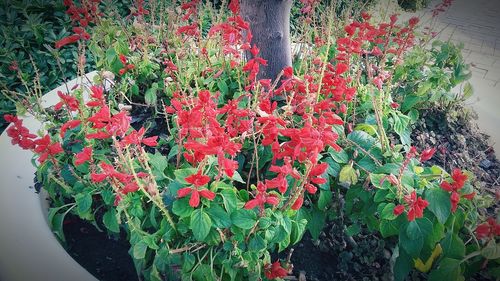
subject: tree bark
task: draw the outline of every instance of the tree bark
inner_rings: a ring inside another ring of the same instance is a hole
[[[251,43],[256,45],[260,50],[259,56],[268,61],[266,66],[261,66],[257,79],[276,79],[283,68],[292,64],[290,41],[290,13],[292,4],[292,0],[241,0],[240,8],[243,19],[249,22],[253,38]],[[247,60],[253,56],[250,52],[246,52]]]

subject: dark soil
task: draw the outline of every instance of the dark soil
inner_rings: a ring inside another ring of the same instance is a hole
[[[498,203],[500,194],[500,163],[496,157],[493,149],[488,143],[489,136],[481,133],[477,125],[473,120],[475,117],[474,113],[458,105],[451,109],[433,108],[421,111],[422,115],[418,122],[414,125],[412,139],[414,145],[420,150],[431,147],[439,148],[433,157],[428,161],[426,165],[439,165],[449,172],[454,168],[458,168],[468,170],[476,176],[475,185],[483,195],[490,195],[496,203],[492,209],[488,210],[488,214],[497,214],[500,207]]]
[[[67,242],[66,247],[67,252],[81,265],[88,271],[98,279],[102,281],[136,281],[138,280],[132,259],[128,252],[130,245],[125,236],[110,237],[104,232],[98,231],[95,226],[75,216],[68,215],[64,224],[64,229],[65,237]]]
[[[337,218],[327,225],[318,240],[312,240],[307,232],[303,240],[294,246],[291,262],[294,266],[293,275],[297,277],[301,275],[312,281],[349,280],[391,280],[391,272],[390,259],[395,242],[370,233],[364,229],[354,237],[348,237],[345,233],[341,219]],[[425,165],[438,165],[450,171],[454,168],[466,169],[477,176],[475,186],[480,189],[481,194],[487,194],[498,202],[500,179],[500,162],[496,159],[493,149],[487,142],[488,137],[480,132],[475,124],[471,122],[471,116],[465,109],[458,107],[450,110],[435,108],[422,111],[423,115],[413,127],[412,141],[419,151],[431,147],[439,148],[434,157]],[[67,241],[67,249],[71,256],[85,268],[100,280],[117,281],[138,280],[131,258],[128,253],[129,245],[125,237],[109,237],[103,232],[97,231],[94,226],[75,217],[71,217],[64,229]],[[161,119],[156,119],[146,127],[158,128],[164,125]],[[485,214],[493,214],[499,211],[499,203],[487,210],[481,210]],[[143,110],[132,123],[142,123],[143,117],[150,113]],[[289,251],[285,251],[279,256],[286,259]],[[419,276],[411,276],[411,280],[420,280]],[[486,280],[479,276],[474,280]]]

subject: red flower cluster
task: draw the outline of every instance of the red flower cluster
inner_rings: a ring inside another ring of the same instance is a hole
[[[436,148],[430,148],[422,151],[420,157],[420,162],[423,162],[428,160],[432,158],[432,157],[436,151]]]
[[[191,194],[190,200],[189,201],[189,205],[194,208],[198,207],[200,202],[200,196],[205,198],[211,201],[215,198],[216,194],[208,189],[199,190],[199,187],[206,185],[210,181],[210,177],[202,174],[201,169],[197,173],[192,175],[185,178],[185,181],[193,185],[190,187],[182,188],[177,191],[178,198],[181,198]]]
[[[486,222],[477,226],[476,231],[476,236],[478,240],[486,238],[492,238],[495,236],[500,236],[500,224],[498,224],[494,218],[490,217]]]
[[[413,32],[418,21],[418,18],[413,18],[409,20],[408,25],[403,27],[396,24],[397,19],[396,15],[390,16],[390,23],[382,23],[375,27],[369,23],[370,15],[366,13],[362,13],[362,20],[353,22],[345,27],[346,37],[338,38],[337,43],[339,52],[336,58],[339,62],[343,62],[349,66],[351,55],[365,55],[371,57],[380,59],[380,65],[385,65],[385,62],[392,57],[393,59],[392,65],[396,65],[400,63],[402,54],[409,48],[413,46],[415,37]],[[372,65],[367,68],[369,77],[377,88],[381,89],[385,81],[390,78],[390,74],[381,67],[376,67]]]
[[[267,194],[266,191],[268,187],[264,183],[260,182],[258,182],[257,187],[257,194],[254,199],[249,200],[244,206],[245,209],[252,209],[258,206],[261,213],[264,209],[264,204],[277,205],[279,202],[279,198],[274,194]]]
[[[199,28],[198,23],[195,17],[197,12],[197,5],[199,4],[200,0],[193,0],[188,2],[181,5],[181,9],[186,12],[185,13],[182,18],[183,21],[187,21],[191,18],[192,19],[192,23],[179,27],[176,32],[178,35],[183,34],[190,36],[196,37],[200,35],[200,31]]]
[[[134,179],[134,175],[117,171],[114,166],[105,162],[101,162],[99,165],[103,173],[96,173],[92,172],[90,175],[92,182],[99,183],[107,180],[119,189],[118,193],[115,196],[115,206],[119,203],[122,198],[121,195],[125,195],[132,192],[135,192],[140,189],[138,183]],[[149,176],[148,174],[143,172],[137,173],[137,177],[141,178],[145,178]],[[86,157],[85,155],[81,157]]]
[[[128,70],[131,70],[135,68],[135,66],[134,64],[130,64],[127,62],[127,58],[122,54],[120,54],[119,57],[119,59],[123,65],[123,68],[120,69],[119,72],[120,75],[124,75]]]
[[[428,201],[427,201],[416,195],[416,191],[414,191],[409,195],[404,196],[404,201],[406,202],[407,206],[408,209],[407,214],[408,221],[412,221],[416,218],[422,218],[424,209],[428,206]],[[395,215],[399,215],[403,213],[405,210],[405,206],[403,205],[397,205],[394,209],[393,211]]]
[[[286,277],[288,274],[288,270],[282,267],[279,261],[279,260],[271,264],[268,264],[264,265],[264,272],[266,277],[271,280],[278,278]]]
[[[460,195],[458,191],[462,189],[468,177],[460,169],[456,168],[452,171],[451,178],[452,176],[452,182],[444,181],[440,184],[441,188],[451,193],[450,202],[451,200],[451,212],[455,212],[457,208],[461,197],[470,200],[475,196],[475,192],[468,194],[464,194]]]
[[[42,138],[38,139],[34,142],[36,146],[34,149],[35,154],[36,153],[40,155],[39,156],[38,161],[43,164],[48,157],[53,157],[56,155],[64,152],[59,142],[52,142],[50,136],[46,135]]]
[[[65,107],[70,111],[78,111],[79,109],[79,101],[73,96],[69,94],[64,94],[63,92],[59,91],[57,93],[58,97],[59,95],[60,101],[54,106],[54,110],[61,110],[63,106],[67,106]]]
[[[432,16],[435,17],[437,16],[451,6],[453,0],[443,0],[442,2],[437,4],[432,11]]]
[[[316,0],[300,0],[303,6],[300,11],[301,13],[306,15],[310,13],[314,10],[314,5],[315,5],[320,1]]]
[[[63,3],[68,8],[66,12],[70,17],[74,26],[73,29],[74,34],[66,37],[60,40],[55,43],[55,48],[59,49],[65,45],[75,43],[81,39],[86,40],[90,40],[90,35],[84,29],[91,23],[95,23],[98,21],[100,14],[98,8],[101,1],[99,0],[82,0],[79,6],[75,4],[72,0],[64,0]]]
[[[216,155],[218,161],[219,175],[225,174],[231,178],[238,167],[237,161],[231,159],[241,150],[242,145],[230,139],[234,136],[243,134],[249,130],[250,123],[249,118],[249,111],[245,109],[237,109],[235,104],[230,103],[219,110],[213,98],[208,90],[203,90],[198,93],[198,98],[190,98],[177,93],[174,96],[171,101],[172,105],[166,108],[167,113],[175,113],[177,117],[176,121],[179,129],[177,142],[186,150],[183,155],[187,161],[194,165],[200,162],[208,155]],[[236,116],[229,113],[236,113]],[[224,120],[230,120],[226,123]]]
[[[75,160],[74,162],[75,166],[78,166],[83,164],[89,161],[91,161],[93,151],[91,147],[85,147],[83,150],[75,155]]]
[[[11,143],[14,145],[19,145],[23,149],[27,150],[30,149],[34,149],[36,145],[35,144],[34,139],[38,136],[31,134],[27,128],[23,126],[23,121],[19,119],[15,116],[8,114],[4,115],[4,116],[5,121],[9,123],[13,123],[13,125],[8,127],[6,131],[7,131],[7,135],[11,138]]]
[[[7,129],[7,134],[11,139],[11,143],[14,145],[19,145],[23,149],[28,150],[32,150],[39,155],[38,161],[43,164],[48,158],[52,158],[57,155],[64,152],[59,142],[52,142],[49,135],[45,135],[44,137],[36,139],[36,135],[30,133],[28,129],[22,125],[22,120],[18,119],[18,117],[12,115],[6,114],[3,119],[10,123],[14,124]]]
[[[133,11],[131,7],[132,16],[136,16],[137,17],[147,15],[149,14],[149,11],[144,8],[144,0],[135,0],[134,2],[134,6]]]

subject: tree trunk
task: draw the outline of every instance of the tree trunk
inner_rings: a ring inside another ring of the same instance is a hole
[[[249,22],[253,38],[251,43],[256,45],[260,50],[259,56],[268,61],[266,66],[261,66],[257,79],[276,79],[281,70],[287,66],[291,66],[292,64],[290,41],[290,15],[292,0],[241,0],[240,8],[243,19]],[[247,59],[252,58],[250,52],[246,52]]]

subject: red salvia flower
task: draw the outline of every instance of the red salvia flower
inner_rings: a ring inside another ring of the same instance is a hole
[[[278,260],[272,264],[268,264],[264,265],[264,272],[267,278],[272,280],[273,279],[285,277],[288,275],[288,271],[284,268],[283,268]]]
[[[92,147],[85,147],[83,150],[75,155],[75,165],[78,166],[83,164],[91,160],[92,156]]]
[[[461,197],[459,192],[463,187],[467,179],[467,175],[459,169],[455,168],[452,172],[451,176],[452,178],[452,182],[445,181],[441,182],[440,187],[446,191],[451,192],[450,200],[451,204],[451,212],[455,212],[457,208]],[[474,197],[475,193],[472,193],[463,195],[461,196],[467,199],[470,200]]]
[[[495,236],[499,236],[500,234],[500,224],[498,224],[494,218],[490,217],[485,223],[478,225],[475,232],[476,232],[476,236],[478,240],[486,238],[492,238]]]
[[[436,148],[430,148],[421,152],[420,158],[420,162],[423,162],[428,160],[432,158],[432,157],[436,151]]]
[[[258,206],[260,211],[264,210],[264,204],[276,205],[280,202],[277,196],[273,194],[268,194],[266,193],[267,187],[264,183],[260,182],[258,182],[257,187],[257,194],[254,199],[249,200],[244,206],[244,208],[250,210]]]
[[[413,191],[410,195],[405,195],[404,199],[408,206],[408,214],[407,212],[408,221],[412,221],[416,218],[422,218],[423,216],[423,211],[428,205],[428,201],[425,200],[420,197],[417,197],[416,192],[417,191]]]
[[[60,91],[58,91],[57,94],[60,97],[61,101],[54,106],[54,107],[55,110],[59,110],[63,107],[61,106],[65,106],[71,111],[77,111],[79,108],[79,104],[78,100],[74,97],[68,94],[65,94]]]
[[[77,127],[81,124],[81,120],[69,120],[69,121],[63,124],[60,129],[60,137],[63,138],[64,138],[65,134],[68,129],[73,129]]]
[[[198,207],[200,202],[200,196],[205,198],[211,201],[216,197],[215,193],[207,189],[202,190],[198,190],[198,188],[204,186],[210,181],[210,176],[202,175],[200,169],[197,173],[192,175],[185,178],[186,181],[194,186],[190,187],[182,188],[177,191],[178,198],[181,198],[191,194],[190,200],[189,201],[189,205],[194,208]]]
[[[56,155],[64,152],[59,142],[52,143],[49,135],[45,135],[44,137],[36,140],[34,142],[36,146],[33,151],[40,155],[39,156],[38,161],[43,164],[49,157],[53,157]]]
[[[394,215],[398,216],[404,212],[405,208],[405,206],[403,205],[399,205],[395,206],[395,207],[393,211]]]

